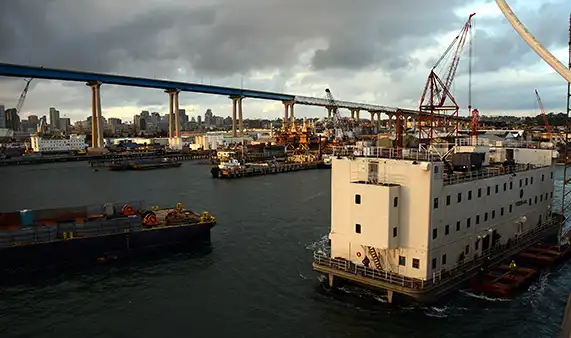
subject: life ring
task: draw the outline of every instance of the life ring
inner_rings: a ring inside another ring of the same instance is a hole
[[[147,226],[153,226],[158,225],[158,222],[156,216],[153,212],[148,212],[143,219],[143,224]]]
[[[136,214],[133,209],[131,205],[127,204],[125,205],[124,205],[121,211],[121,214],[125,216],[134,215]]]
[[[361,257],[362,254],[359,252],[356,253],[357,257]]]

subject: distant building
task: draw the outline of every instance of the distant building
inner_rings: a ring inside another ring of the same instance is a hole
[[[70,134],[71,126],[71,122],[70,118],[60,118],[59,121],[59,128],[65,135],[69,135]]]
[[[16,131],[20,130],[20,119],[18,115],[17,111],[14,107],[9,109],[5,110],[4,114],[5,116],[5,128],[7,128]]]
[[[213,114],[211,110],[212,109],[207,109],[205,115],[205,124],[207,127],[215,124],[215,121],[213,119]]]
[[[5,107],[4,105],[0,105],[0,129],[2,129],[6,128],[6,120],[5,111]]]
[[[86,135],[81,135],[73,134],[66,138],[43,138],[38,135],[30,136],[31,146],[35,153],[36,152],[46,153],[47,152],[62,152],[76,150],[83,150],[88,146],[85,142]]]
[[[59,127],[60,111],[53,107],[50,107],[49,110],[49,123],[52,128],[57,128]]]

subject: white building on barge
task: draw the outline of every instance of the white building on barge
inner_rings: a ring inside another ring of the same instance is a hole
[[[394,291],[425,301],[434,300],[477,272],[485,257],[500,260],[543,238],[556,229],[551,214],[555,150],[542,148],[537,144],[479,145],[457,146],[450,150],[445,160],[426,151],[401,150],[400,155],[395,149],[369,148],[337,148],[333,159],[332,176],[331,257],[315,253],[314,269],[328,275],[331,287],[336,278],[387,290],[390,302]]]

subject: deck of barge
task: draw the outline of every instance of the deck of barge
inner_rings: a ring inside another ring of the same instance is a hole
[[[557,229],[557,221],[553,219],[521,235],[509,245],[505,244],[497,246],[484,252],[473,260],[467,260],[445,271],[441,270],[430,278],[426,280],[408,277],[355,264],[344,259],[332,258],[322,254],[314,253],[313,269],[329,276],[329,287],[334,287],[336,278],[375,289],[387,290],[388,302],[392,302],[393,294],[396,293],[410,297],[420,302],[428,303],[436,301],[443,296],[455,290],[462,284],[479,273],[484,264],[495,265],[533,245],[550,235],[554,234]],[[489,257],[488,263],[484,262]]]

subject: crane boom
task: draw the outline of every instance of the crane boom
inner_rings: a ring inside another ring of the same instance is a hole
[[[33,80],[31,79],[27,80],[26,79],[26,84],[24,89],[19,98],[16,108],[16,113],[19,114],[24,103],[28,92],[30,83]]]
[[[553,137],[550,125],[549,126],[547,115],[543,105],[542,101],[538,92],[536,88],[535,92],[537,100],[541,113],[542,113],[546,129],[547,129],[550,141],[553,143]]]
[[[512,26],[529,46],[546,62],[568,82],[571,82],[571,69],[569,69],[546,49],[527,29],[517,17],[505,0],[495,0],[498,6],[506,18]]]

